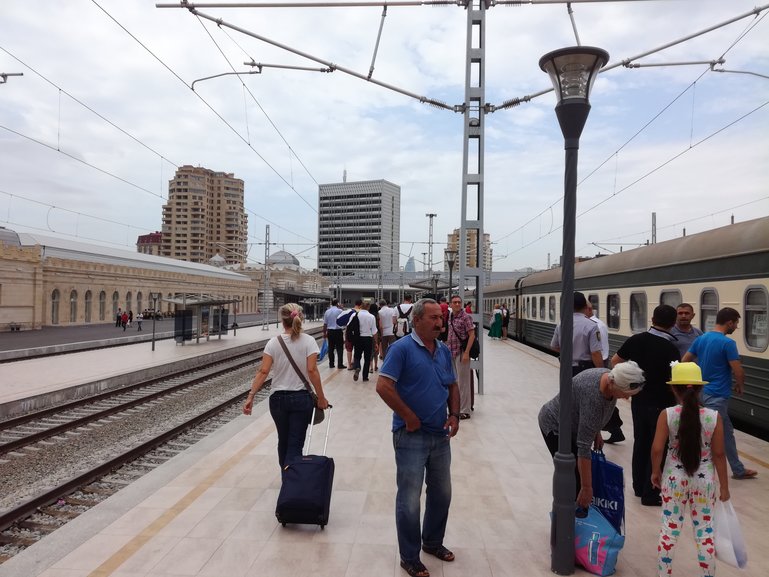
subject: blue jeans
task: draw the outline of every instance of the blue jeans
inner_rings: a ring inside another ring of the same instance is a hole
[[[412,562],[420,559],[420,550],[423,543],[427,547],[434,548],[442,545],[446,527],[451,499],[451,480],[450,475],[451,453],[448,437],[426,433],[420,430],[410,433],[402,428],[393,433],[393,443],[395,454],[397,473],[396,524],[400,556],[403,561]],[[423,482],[426,484],[426,496],[424,520],[420,532],[420,500]]]
[[[278,391],[272,394],[269,399],[270,413],[275,423],[278,435],[278,458],[281,469],[288,463],[297,458],[301,457],[307,429],[313,408],[313,401],[308,391]]]
[[[702,392],[701,399],[704,406],[717,411],[721,417],[722,421],[726,456],[734,476],[743,476],[745,468],[738,456],[734,434],[734,429],[731,421],[728,415],[728,408],[729,398],[715,396]]]

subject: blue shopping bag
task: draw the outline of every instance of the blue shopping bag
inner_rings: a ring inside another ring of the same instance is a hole
[[[328,351],[328,342],[325,338],[321,347],[320,352],[318,359],[320,361],[322,361],[325,357]]]
[[[623,548],[625,539],[595,506],[591,505],[588,509],[578,509],[575,518],[575,562],[593,574],[601,576],[609,576],[615,572],[619,551]]]
[[[592,451],[592,465],[593,503],[620,534],[624,532],[624,475],[622,467],[607,460],[602,451]]]

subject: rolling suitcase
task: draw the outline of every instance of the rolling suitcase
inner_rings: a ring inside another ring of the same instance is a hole
[[[325,440],[322,455],[309,455],[313,426],[309,425],[309,431],[306,454],[285,466],[282,472],[282,485],[278,498],[275,515],[284,528],[287,523],[318,524],[323,529],[328,522],[335,465],[332,458],[325,456],[330,428],[331,407],[328,408],[326,420],[327,424]]]

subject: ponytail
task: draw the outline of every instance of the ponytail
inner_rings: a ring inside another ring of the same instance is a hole
[[[701,431],[702,427],[699,412],[700,408],[699,401],[699,393],[702,386],[691,385],[684,388],[678,395],[682,408],[678,433],[678,450],[679,458],[687,474],[691,476],[699,469],[701,456]]]
[[[280,313],[282,322],[285,328],[291,328],[291,341],[297,340],[302,332],[303,310],[297,303],[287,303],[280,308]]]

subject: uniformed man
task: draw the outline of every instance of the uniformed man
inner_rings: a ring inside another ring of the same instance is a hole
[[[574,291],[573,336],[572,363],[572,372],[573,376],[587,369],[604,367],[600,332],[596,323],[591,320],[588,315],[588,302],[583,293]],[[550,345],[554,351],[559,352],[561,348],[560,335],[560,323],[555,330]]]

